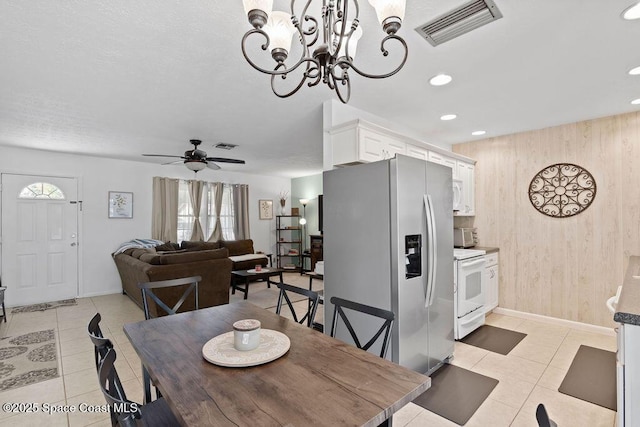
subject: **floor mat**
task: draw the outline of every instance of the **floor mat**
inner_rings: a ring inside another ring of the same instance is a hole
[[[21,335],[13,337],[7,337],[0,340],[0,386],[0,390],[6,390],[16,388],[54,378],[59,376],[58,370],[56,340],[54,330],[50,329]]]
[[[479,328],[461,340],[463,343],[481,348],[504,355],[507,355],[520,341],[526,337],[526,334],[518,332],[487,325],[484,325]]]
[[[581,345],[558,391],[585,401],[616,411],[616,354],[613,352],[587,346]]]
[[[71,298],[73,299],[69,299],[52,302],[35,304],[16,307],[13,308],[11,312],[12,314],[17,313],[43,311],[50,309],[66,306],[77,305],[77,302],[75,298]]]
[[[412,402],[459,425],[465,425],[499,382],[498,380],[452,365],[446,364],[431,375],[431,388]]]

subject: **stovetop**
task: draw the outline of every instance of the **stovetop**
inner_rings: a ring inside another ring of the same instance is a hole
[[[486,254],[486,250],[468,249],[462,249],[454,248],[453,252],[454,258],[455,259],[459,260],[471,258],[479,256],[482,256]]]

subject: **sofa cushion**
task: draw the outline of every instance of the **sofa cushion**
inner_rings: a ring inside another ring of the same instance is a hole
[[[179,253],[167,254],[159,255],[159,260],[154,260],[154,262],[158,262],[162,265],[167,265],[180,264],[201,261],[211,260],[215,259],[228,258],[228,251],[225,249],[216,249],[212,250],[190,251]]]
[[[147,254],[155,254],[156,252],[155,248],[137,248],[139,249],[134,249],[130,255],[134,258],[139,259],[142,255]]]
[[[215,242],[193,241],[182,241],[180,245],[180,249],[185,249],[190,251],[199,250],[209,250],[218,249],[221,247],[219,242]]]
[[[168,251],[174,251],[180,249],[180,245],[168,241],[161,245],[155,246],[154,248],[157,252]]]
[[[229,256],[235,256],[249,254],[254,254],[253,241],[250,239],[243,239],[245,240],[229,241],[221,241],[220,243],[222,248],[227,248],[229,252]]]

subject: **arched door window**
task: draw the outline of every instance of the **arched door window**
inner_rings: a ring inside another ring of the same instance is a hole
[[[21,199],[41,199],[60,200],[64,200],[65,196],[62,190],[56,186],[52,184],[44,182],[38,182],[29,185],[23,188],[20,192],[18,198]]]

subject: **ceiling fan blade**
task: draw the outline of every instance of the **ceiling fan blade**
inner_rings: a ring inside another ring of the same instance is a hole
[[[183,158],[185,157],[173,155],[169,155],[151,154],[142,154],[143,156],[158,157],[170,157],[179,158]]]
[[[178,164],[182,164],[185,162],[182,160],[178,160],[176,161],[175,161],[163,163],[160,165],[167,165]]]
[[[226,158],[212,157],[207,157],[206,160],[208,161],[225,163],[244,164],[245,164],[245,160],[233,159]]]
[[[210,162],[207,163],[207,168],[209,168],[215,170],[220,170],[221,168],[217,164]]]

